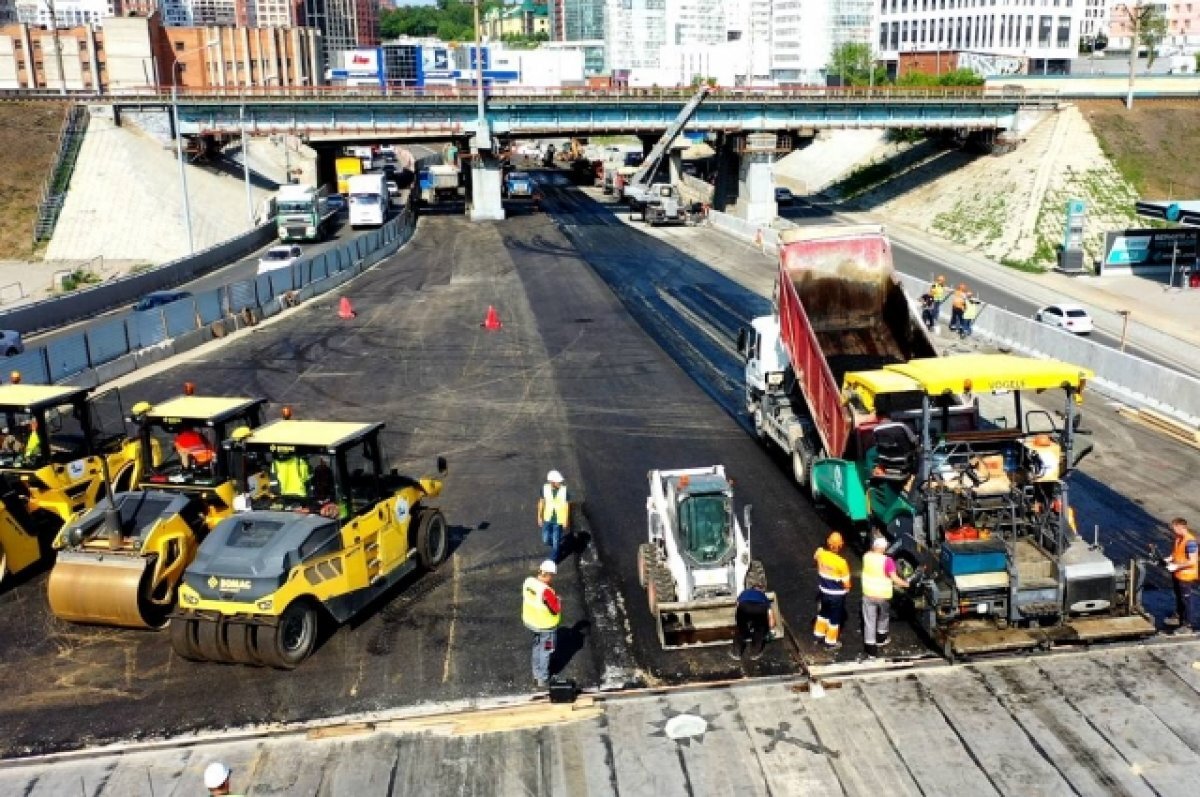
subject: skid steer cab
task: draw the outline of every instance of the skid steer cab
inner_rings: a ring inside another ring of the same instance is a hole
[[[154,406],[144,401],[133,406],[128,421],[136,430],[141,467],[135,489],[119,492],[66,525],[54,541],[59,554],[49,580],[48,593],[51,611],[62,620],[137,628],[160,628],[175,606],[178,584],[208,531],[233,512],[233,504],[239,488],[231,467],[232,453],[221,445],[235,429],[259,427],[265,398],[194,396],[194,387],[188,382],[183,394]]]
[[[0,386],[0,582],[52,556],[54,537],[70,518],[94,506],[107,489],[106,480],[127,488],[140,477],[136,443],[126,436],[119,393],[114,390],[93,397],[87,388],[19,384],[19,374],[13,374],[14,383]]]
[[[741,524],[735,514],[732,484],[721,465],[702,468],[650,471],[647,503],[648,541],[638,549],[639,581],[647,591],[650,610],[655,616],[660,645],[669,649],[731,644],[736,630],[736,599],[749,581],[766,589],[766,576],[761,562],[752,559],[750,543],[750,506],[745,506]],[[767,593],[774,604],[774,593]]]
[[[436,568],[448,556],[449,536],[444,515],[428,501],[440,495],[446,460],[438,458],[438,478],[411,478],[383,471],[380,437],[384,424],[284,419],[253,430],[240,428],[226,444],[246,479],[239,502],[246,508],[219,523],[203,542],[193,563],[187,568],[171,624],[171,642],[177,654],[188,659],[295,668],[315,650],[321,618],[344,624],[411,571]]]

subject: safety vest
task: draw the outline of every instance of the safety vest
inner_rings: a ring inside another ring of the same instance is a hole
[[[940,303],[945,299],[946,289],[943,285],[936,283],[931,285],[929,292],[936,302]]]
[[[41,452],[41,438],[37,429],[31,431],[27,440],[23,456],[27,459],[33,459],[39,456]]]
[[[279,491],[282,496],[301,497],[307,497],[307,483],[309,475],[309,469],[307,461],[299,456],[286,459],[272,461],[272,471],[279,484]]]
[[[967,320],[974,320],[980,314],[982,307],[982,302],[977,300],[969,299],[968,298],[964,312],[964,318]]]
[[[862,582],[862,588],[864,597],[880,600],[890,600],[893,595],[893,583],[885,570],[888,559],[887,554],[871,551],[863,555]]]
[[[837,553],[822,548],[818,549],[815,556],[818,572],[818,585],[821,592],[830,595],[844,595],[849,591],[851,584],[849,568],[845,559]]]
[[[966,303],[966,293],[956,290],[952,296],[952,307],[960,310],[965,309]]]
[[[523,585],[523,596],[522,621],[528,629],[539,631],[548,631],[557,628],[561,619],[559,614],[554,613],[547,607],[543,597],[544,593],[551,588],[535,577],[531,576],[526,579]]]
[[[548,522],[553,520],[563,527],[567,527],[569,508],[566,487],[561,484],[556,492],[550,484],[544,484],[543,489],[543,509],[542,522]]]
[[[1186,531],[1183,537],[1176,539],[1172,556],[1172,562],[1185,565],[1173,573],[1176,580],[1187,582],[1195,582],[1200,576],[1200,563],[1194,564],[1186,564],[1188,561],[1187,544],[1197,542],[1195,535],[1190,531]]]

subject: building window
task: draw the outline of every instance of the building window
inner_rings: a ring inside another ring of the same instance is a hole
[[[185,50],[184,42],[180,41],[174,41],[174,47],[176,52],[181,52]]]

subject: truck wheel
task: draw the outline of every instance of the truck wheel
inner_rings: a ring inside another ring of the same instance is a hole
[[[766,441],[766,437],[763,412],[760,404],[755,403],[751,411],[751,414],[757,438],[761,441]]]
[[[793,445],[792,459],[793,475],[795,480],[800,487],[806,487],[810,485],[812,460],[811,455],[803,439],[797,439]]]
[[[288,670],[294,669],[312,653],[316,643],[318,628],[318,615],[314,608],[306,602],[298,601],[289,605],[279,618],[278,625],[273,628],[265,626],[258,629],[256,650],[263,663],[271,667]]]
[[[436,509],[425,509],[420,513],[416,538],[418,557],[422,567],[428,570],[432,570],[439,566],[445,559],[448,551],[448,531],[446,522],[442,513]]]
[[[170,641],[175,652],[182,658],[193,661],[203,661],[197,642],[197,631],[198,621],[179,618],[170,621],[169,625]]]
[[[649,576],[650,568],[657,564],[657,552],[654,545],[650,543],[644,543],[639,546],[637,563],[639,584],[643,589],[647,588],[649,581]]]

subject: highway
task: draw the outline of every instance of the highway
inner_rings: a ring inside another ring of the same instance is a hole
[[[788,465],[752,437],[742,405],[741,365],[732,343],[738,326],[767,310],[773,266],[767,258],[747,258],[747,246],[704,228],[674,228],[652,236],[559,178],[546,182],[545,212],[518,214],[501,223],[473,224],[460,215],[422,216],[412,242],[343,289],[358,313],[352,321],[337,318],[337,295],[322,296],[121,389],[128,401],[163,399],[191,380],[200,393],[266,396],[272,416],[286,403],[300,418],[385,421],[385,462],[415,476],[428,472],[441,454],[451,467],[440,504],[451,527],[453,557],[435,573],[412,577],[345,628],[326,628],[315,656],[293,672],[184,662],[173,655],[165,634],[68,625],[48,615],[43,571],[0,590],[0,680],[3,684],[1,757],[124,739],[532,692],[528,636],[519,619],[519,585],[544,556],[533,509],[547,469],[562,470],[583,517],[555,581],[565,606],[558,658],[565,675],[585,687],[665,684],[796,673],[803,663],[853,662],[862,650],[853,597],[843,647],[836,655],[816,648],[809,633],[815,589],[812,554],[839,519],[819,513],[791,481]],[[735,663],[719,648],[672,652],[661,650],[636,572],[636,547],[646,539],[646,472],[652,468],[719,464],[736,480],[736,508],[753,505],[753,544],[796,644],[774,644],[760,662]],[[1122,420],[1101,404],[1088,409],[1097,449],[1073,484],[1084,528],[1099,522],[1104,546],[1121,557],[1142,548],[1166,513],[1200,516],[1200,497],[1188,492],[1200,455]],[[900,658],[932,655],[911,627],[898,621],[889,653]],[[489,305],[498,311],[504,327],[492,332],[480,324]]]
[[[1027,298],[986,282],[982,284],[978,274],[971,274],[894,241],[893,246],[896,269],[907,275],[931,282],[936,275],[945,275],[949,286],[966,283],[985,303],[1031,319],[1042,305]],[[822,206],[798,203],[795,207],[781,209],[781,216],[799,225],[838,223],[842,219]],[[1124,349],[1127,353],[1168,368],[1199,378],[1200,372],[1191,369],[1170,358],[1128,343]],[[1120,337],[1098,328],[1087,339],[1114,349],[1120,347]],[[1063,301],[1075,301],[1067,297],[1063,297]]]

